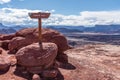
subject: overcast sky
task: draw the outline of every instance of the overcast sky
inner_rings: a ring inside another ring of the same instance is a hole
[[[120,24],[120,0],[0,0],[0,23],[2,23],[6,25],[35,25],[37,24],[37,20],[30,19],[28,15],[29,12],[40,12],[40,11],[44,12],[46,11],[51,12],[51,15],[49,19],[43,20],[43,24],[46,25],[70,25],[79,26],[77,25],[92,26],[98,24],[103,24],[107,25],[112,24]]]

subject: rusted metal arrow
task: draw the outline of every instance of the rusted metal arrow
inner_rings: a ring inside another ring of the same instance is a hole
[[[50,15],[50,13],[47,13],[40,12],[36,13],[29,13],[29,16],[32,18],[38,19],[38,23],[39,35],[39,45],[41,49],[43,49],[42,44],[42,23],[41,19],[44,18],[48,18]]]

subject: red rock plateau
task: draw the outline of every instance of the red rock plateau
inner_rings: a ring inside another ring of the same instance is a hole
[[[120,46],[116,45],[109,45],[105,44],[101,45],[102,44],[98,44],[94,45],[87,45],[79,47],[80,48],[73,49],[66,51],[66,52],[68,56],[69,62],[77,68],[75,70],[67,71],[63,69],[60,69],[64,72],[62,74],[66,76],[64,76],[65,80],[120,80]]]
[[[56,44],[58,48],[57,57],[56,59],[59,61],[56,61],[57,67],[59,73],[57,75],[54,79],[42,79],[45,80],[120,80],[120,46],[118,45],[99,44],[95,44],[93,45],[89,44],[78,47],[73,49],[69,49],[66,38],[63,35],[56,31],[49,29],[43,29],[42,36],[43,34],[43,42],[51,42]],[[32,29],[27,29],[21,30],[14,34],[10,35],[0,35],[0,76],[0,80],[31,80],[32,74],[27,73],[24,69],[24,68],[18,65],[17,62],[16,58],[15,56],[16,52],[21,52],[19,51],[20,49],[24,50],[24,46],[25,47],[33,43],[34,43],[38,42],[37,37],[38,37],[37,32],[38,32],[36,28],[30,28]],[[44,74],[47,76],[54,76],[54,73],[53,75],[49,74],[50,73],[46,71],[42,74]],[[34,75],[33,78],[36,80],[41,80],[38,78],[38,75]],[[57,62],[60,61],[62,62]],[[68,64],[67,62],[68,60]]]

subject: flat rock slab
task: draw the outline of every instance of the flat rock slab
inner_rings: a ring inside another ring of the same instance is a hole
[[[68,56],[68,59],[70,63],[76,67],[76,69],[74,70],[67,70],[69,71],[62,69],[60,69],[61,73],[64,75],[65,80],[120,80],[120,46],[116,45],[108,45],[102,44],[104,45],[97,44],[99,45],[87,45],[83,46],[73,49],[69,50],[65,52]]]
[[[67,67],[65,66],[66,68],[59,68],[59,72],[62,74],[55,79],[56,80],[120,80],[120,55],[119,57],[120,51],[120,46],[113,45],[109,45],[103,44],[105,45],[87,45],[83,46],[73,49],[69,50],[65,52],[68,56],[69,62],[71,65],[76,67],[76,69],[72,68],[72,67],[67,69]],[[11,67],[7,73],[0,75],[0,80],[30,80],[28,74],[22,73],[20,73],[20,71],[16,71],[19,73],[17,74],[21,74],[21,76],[14,74],[15,68],[13,67]],[[115,56],[110,56],[113,55],[114,55],[115,53]],[[68,66],[70,67],[70,65]]]

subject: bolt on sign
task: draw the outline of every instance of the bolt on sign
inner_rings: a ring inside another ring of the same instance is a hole
[[[39,45],[42,50],[42,23],[41,19],[44,18],[48,18],[50,15],[50,13],[39,12],[37,13],[29,13],[30,18],[38,19],[38,23],[39,35]]]

